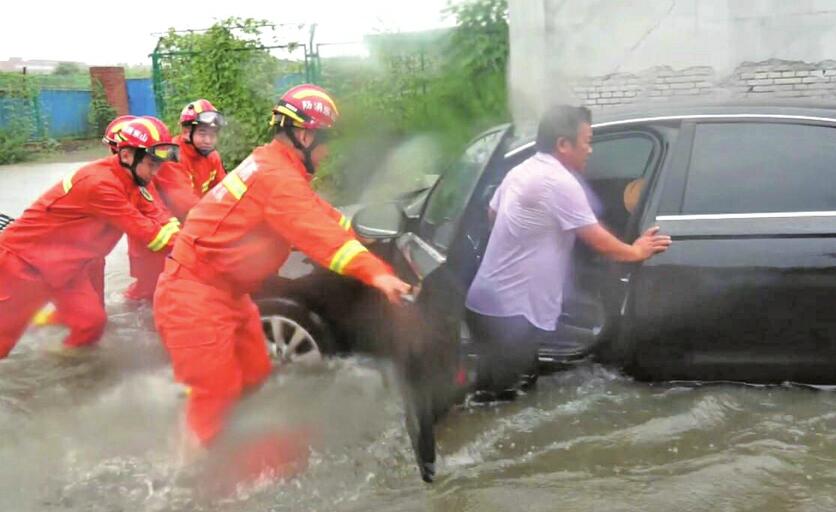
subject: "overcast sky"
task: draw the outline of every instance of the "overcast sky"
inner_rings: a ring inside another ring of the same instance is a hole
[[[209,27],[215,20],[233,16],[266,19],[276,23],[307,24],[317,22],[316,43],[361,41],[364,34],[380,32],[422,30],[451,24],[443,21],[441,12],[449,0],[229,0],[223,1],[147,0],[132,2],[77,0],[73,1],[9,0],[14,6],[7,4],[0,22],[0,60],[11,58],[81,61],[91,65],[134,64],[150,64],[147,56],[153,49],[159,34],[171,27],[179,29],[199,29]],[[283,39],[298,39],[307,42],[307,29],[285,27],[282,32]],[[105,9],[109,3],[113,8]]]

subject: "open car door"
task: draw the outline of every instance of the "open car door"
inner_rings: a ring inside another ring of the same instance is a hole
[[[414,292],[403,311],[393,313],[396,337],[394,358],[401,381],[405,406],[406,422],[422,478],[429,483],[435,475],[435,446],[434,423],[452,404],[461,393],[464,381],[459,371],[459,347],[461,326],[464,316],[464,304],[469,278],[463,270],[465,239],[460,229],[463,214],[483,173],[493,160],[510,127],[506,125],[481,134],[470,144],[459,159],[439,178],[424,204],[419,219],[402,219],[406,226],[399,229],[390,258],[397,275],[414,286]],[[359,235],[383,238],[394,231],[363,224],[364,212],[358,212],[354,226]]]

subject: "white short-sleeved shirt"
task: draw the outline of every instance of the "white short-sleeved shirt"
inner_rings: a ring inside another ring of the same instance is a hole
[[[575,229],[598,223],[584,191],[576,178],[553,156],[543,153],[537,153],[508,173],[492,198],[489,207],[496,212],[496,218],[482,263],[467,295],[466,308],[485,315],[504,317],[522,315],[538,328],[553,331],[561,312],[564,285],[569,270],[575,238]]]

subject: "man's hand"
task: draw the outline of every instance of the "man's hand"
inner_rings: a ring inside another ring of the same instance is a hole
[[[380,274],[374,278],[371,284],[372,286],[384,294],[390,303],[397,305],[402,304],[402,295],[408,294],[411,290],[411,286],[394,275],[388,274]]]
[[[660,229],[659,226],[654,226],[643,233],[632,245],[635,250],[640,261],[646,260],[656,254],[666,251],[672,243],[670,236],[657,234]]]

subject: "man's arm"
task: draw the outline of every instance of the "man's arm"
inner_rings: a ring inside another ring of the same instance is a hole
[[[649,229],[631,245],[622,242],[599,224],[597,223],[581,227],[576,230],[577,235],[591,248],[611,260],[625,262],[637,262],[646,260],[656,254],[667,250],[671,243],[671,237],[663,235],[658,235],[659,227],[657,226]]]

